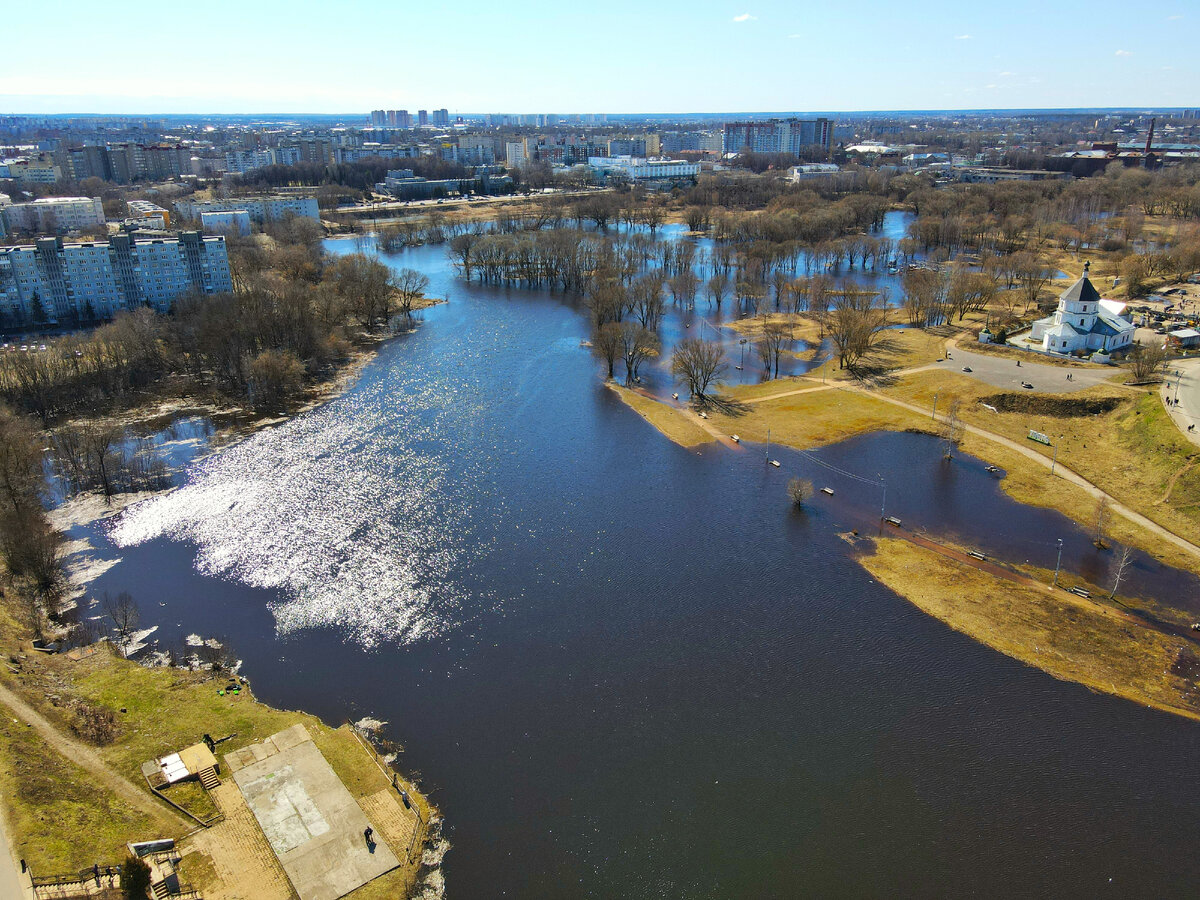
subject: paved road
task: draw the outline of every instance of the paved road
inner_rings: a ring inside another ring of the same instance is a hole
[[[1034,385],[1035,390],[1042,393],[1064,393],[1077,391],[1106,381],[1115,373],[1115,369],[1077,366],[1063,367],[1022,360],[1019,368],[1014,359],[969,351],[959,346],[951,350],[952,358],[933,364],[934,368],[962,373],[962,367],[967,366],[972,369],[970,376],[998,388],[1022,391],[1021,381],[1026,381]]]
[[[1200,359],[1192,359],[1172,362],[1168,369],[1167,379],[1160,392],[1164,402],[1178,398],[1178,404],[1166,404],[1172,418],[1183,434],[1195,444],[1200,445]],[[1195,431],[1188,433],[1187,428],[1195,425]]]
[[[28,877],[20,875],[18,858],[11,837],[7,834],[3,815],[0,815],[0,900],[20,900],[33,896]]]

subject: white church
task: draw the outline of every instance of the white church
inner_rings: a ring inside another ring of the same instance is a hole
[[[1031,346],[1040,343],[1044,351],[1060,354],[1095,352],[1105,355],[1128,348],[1133,341],[1135,325],[1120,315],[1126,306],[1118,302],[1102,300],[1089,278],[1090,263],[1085,261],[1084,274],[1060,295],[1058,308],[1053,315],[1033,323],[1029,339]]]

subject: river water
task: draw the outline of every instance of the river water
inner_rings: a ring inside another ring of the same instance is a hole
[[[77,528],[104,555],[121,560],[93,583],[94,592],[131,590],[164,644],[194,632],[228,639],[263,701],[340,721],[375,715],[406,748],[400,765],[419,772],[448,821],[447,889],[451,897],[790,897],[808,895],[1194,896],[1200,885],[1193,824],[1200,734],[1196,724],[1058,681],[958,635],[870,579],[837,533],[877,517],[882,490],[816,463],[887,482],[887,513],[1008,557],[1053,566],[1056,538],[1065,539],[1064,567],[1102,575],[1107,563],[1067,519],[1011,501],[978,459],[943,462],[933,439],[911,434],[867,435],[811,455],[780,450],[781,470],[764,466],[761,447],[682,449],[663,439],[603,386],[585,347],[586,321],[572,299],[455,281],[440,248],[420,248],[389,259],[425,271],[447,304],[428,310],[417,331],[387,344],[343,398],[191,465],[179,490],[130,509],[111,532]],[[1141,558],[1133,576],[1147,593],[1198,596],[1196,580]],[[801,514],[789,509],[783,486],[794,472],[837,490]]]

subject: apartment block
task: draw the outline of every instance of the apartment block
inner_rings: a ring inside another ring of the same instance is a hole
[[[726,123],[724,127],[724,153],[737,153],[748,146],[754,153],[790,153],[795,154],[815,148],[820,148],[827,152],[831,149],[834,124],[829,118],[820,118],[812,120],[792,119]]]
[[[74,197],[55,197],[38,199],[30,202],[12,204],[0,207],[0,214],[9,232],[54,233],[58,231],[76,231],[93,228],[102,228],[106,225],[102,201],[98,198]]]
[[[68,322],[97,317],[108,318],[120,311],[146,305],[165,312],[175,301],[190,294],[216,294],[232,290],[226,245],[223,236],[205,237],[195,231],[179,233],[178,237],[136,241],[131,235],[114,236],[107,241],[67,243],[60,238],[42,238],[29,245],[0,247],[0,309],[7,321],[32,322],[41,319],[49,323]]]
[[[319,219],[319,211],[316,198],[311,196],[257,196],[201,201],[186,198],[175,202],[175,209],[184,219],[198,220],[203,212],[245,210],[253,221],[260,224],[283,220],[288,214],[315,219]]]

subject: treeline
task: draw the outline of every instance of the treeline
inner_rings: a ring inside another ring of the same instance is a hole
[[[407,322],[429,282],[411,269],[395,273],[376,259],[357,253],[326,261],[317,244],[282,247],[266,255],[275,265],[265,265],[259,246],[251,242],[233,247],[238,289],[229,295],[185,297],[167,315],[143,308],[120,314],[113,322],[89,332],[59,338],[46,351],[0,354],[0,398],[15,409],[35,414],[45,427],[80,410],[96,411],[151,392],[170,395],[208,393],[251,406],[260,413],[279,413],[294,401],[307,383],[329,374],[334,362],[344,357],[357,336]]]
[[[382,182],[389,170],[410,169],[415,175],[433,180],[450,179],[469,179],[472,175],[467,167],[456,161],[423,155],[418,157],[389,159],[374,157],[348,163],[327,164],[318,162],[302,162],[290,165],[271,165],[229,178],[231,187],[256,189],[290,186],[317,187],[327,185],[336,185],[360,191],[370,191],[376,183]]]

